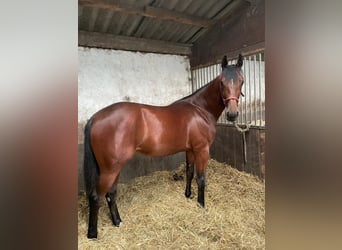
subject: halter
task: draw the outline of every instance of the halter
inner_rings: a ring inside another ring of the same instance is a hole
[[[225,105],[227,103],[231,100],[235,100],[238,104],[239,101],[239,98],[238,98],[234,96],[232,96],[225,98],[222,96],[222,99]]]
[[[239,98],[235,97],[236,96],[223,97],[222,92],[222,87],[220,83],[220,87],[221,97],[224,104],[226,106],[230,100],[234,100],[238,103],[239,102]],[[220,74],[219,79],[222,84],[222,75],[221,76]]]

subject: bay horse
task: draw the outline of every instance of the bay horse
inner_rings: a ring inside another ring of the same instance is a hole
[[[191,183],[194,176],[194,165],[196,169],[196,179],[198,187],[198,204],[204,208],[205,171],[209,155],[209,148],[213,141],[216,133],[215,125],[222,112],[226,107],[226,119],[233,122],[238,116],[238,103],[244,78],[242,72],[243,58],[240,53],[236,65],[228,65],[226,56],[221,60],[222,71],[220,75],[192,94],[177,101],[167,106],[155,106],[126,102],[116,103],[106,107],[96,113],[87,121],[84,134],[84,172],[89,209],[88,238],[97,238],[97,231],[98,213],[101,202],[105,197],[108,204],[113,224],[119,226],[121,221],[116,202],[117,186],[120,172],[128,160],[132,158],[136,151],[151,156],[164,156],[184,151],[186,152],[186,182],[185,195],[188,199],[191,194]]]

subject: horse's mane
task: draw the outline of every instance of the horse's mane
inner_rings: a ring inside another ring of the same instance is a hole
[[[215,81],[217,77],[216,76],[213,80],[207,83],[201,87],[191,94],[180,99],[174,102],[175,103],[181,101],[183,101],[189,98],[190,98],[195,95],[208,86],[214,81]]]

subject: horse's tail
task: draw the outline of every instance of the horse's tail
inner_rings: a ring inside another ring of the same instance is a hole
[[[92,151],[90,136],[92,124],[92,117],[87,123],[85,127],[84,134],[84,174],[86,190],[87,196],[91,195],[95,190],[99,175],[99,168],[93,150]]]

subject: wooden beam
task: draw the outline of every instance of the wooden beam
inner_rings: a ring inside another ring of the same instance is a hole
[[[192,63],[191,65],[191,69],[194,70],[194,69],[206,67],[214,64],[221,63],[223,55],[227,55],[227,60],[232,60],[237,58],[239,53],[240,53],[245,57],[249,56],[250,55],[258,53],[265,50],[265,42],[263,41],[255,44],[244,47],[240,49],[236,49],[231,51],[226,52],[222,52],[222,54],[218,55],[212,55],[212,57],[208,59],[206,59],[205,63],[196,63],[198,64]],[[190,58],[190,62],[192,62],[192,58]]]
[[[246,2],[243,3],[230,11],[231,15],[226,15],[220,20],[204,35],[193,44],[192,50],[192,54],[190,58],[190,62],[191,68],[199,67],[211,63],[216,63],[222,59],[223,55],[236,58],[240,51],[243,55],[258,51],[265,48],[265,2],[261,0],[257,6],[253,6]]]
[[[209,19],[202,18],[195,16],[186,14],[179,12],[158,7],[147,6],[139,7],[132,5],[125,4],[116,2],[114,3],[107,3],[102,1],[96,0],[79,0],[79,5],[84,6],[99,8],[113,11],[118,12],[122,12],[128,14],[133,14],[138,15],[165,20],[167,20],[199,27],[209,27],[214,23]]]
[[[123,36],[119,36],[108,34],[94,32],[78,31],[78,42],[79,46],[94,47],[98,48],[115,49],[146,52],[168,54],[172,54],[185,55],[189,56],[191,53],[191,45],[176,43],[162,41],[149,39],[129,37]]]

